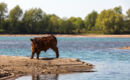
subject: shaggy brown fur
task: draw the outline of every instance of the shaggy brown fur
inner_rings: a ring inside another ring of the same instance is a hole
[[[32,54],[31,59],[33,59],[35,52],[37,55],[37,59],[39,59],[39,55],[41,51],[45,51],[46,52],[50,47],[56,54],[56,58],[60,57],[59,56],[59,52],[57,46],[57,40],[55,36],[53,35],[49,35],[51,36],[43,37],[36,37],[32,39],[30,39],[32,43]]]

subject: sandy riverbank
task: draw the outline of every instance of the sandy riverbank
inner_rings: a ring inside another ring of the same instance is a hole
[[[83,35],[73,35],[67,34],[69,35],[65,34],[55,34],[56,37],[111,37],[124,38],[128,38],[126,37],[130,38],[130,35],[97,35],[93,34]],[[8,36],[6,37],[10,36],[14,37],[12,36],[19,36],[17,37],[23,36],[27,37],[38,36],[47,36],[49,34],[15,34],[17,35],[11,34],[0,34],[0,36]]]
[[[5,56],[1,55],[0,58],[0,80],[3,78],[6,79],[12,77],[21,76],[19,75],[35,74],[57,74],[62,73],[79,72],[91,72],[94,66],[94,65],[81,61],[77,59],[67,58],[40,58],[40,60],[35,59],[31,59],[28,57],[11,56]]]
[[[123,49],[130,50],[130,46],[125,46],[127,47],[122,47],[118,49]]]

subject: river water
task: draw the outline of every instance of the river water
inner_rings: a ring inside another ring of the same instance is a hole
[[[19,80],[61,80],[130,80],[130,50],[123,50],[117,49],[117,48],[125,46],[130,46],[130,38],[103,38],[97,37],[99,38],[83,37],[57,37],[58,41],[58,45],[60,54],[60,58],[77,58],[83,61],[91,63],[95,65],[95,66],[94,70],[97,72],[92,72],[86,73],[88,72],[79,73],[61,74],[39,75],[29,75],[20,77],[15,80]],[[29,56],[30,58],[31,52],[31,48],[30,50],[31,45],[30,38],[32,37],[0,37],[0,55],[19,56]],[[46,53],[42,51],[40,57],[55,57],[55,53],[51,50],[48,50]]]

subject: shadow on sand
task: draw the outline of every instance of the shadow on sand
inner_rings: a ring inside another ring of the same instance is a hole
[[[39,60],[52,60],[57,58],[39,58]]]

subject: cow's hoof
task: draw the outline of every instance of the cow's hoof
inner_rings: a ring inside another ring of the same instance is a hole
[[[36,59],[39,60],[39,58]]]

